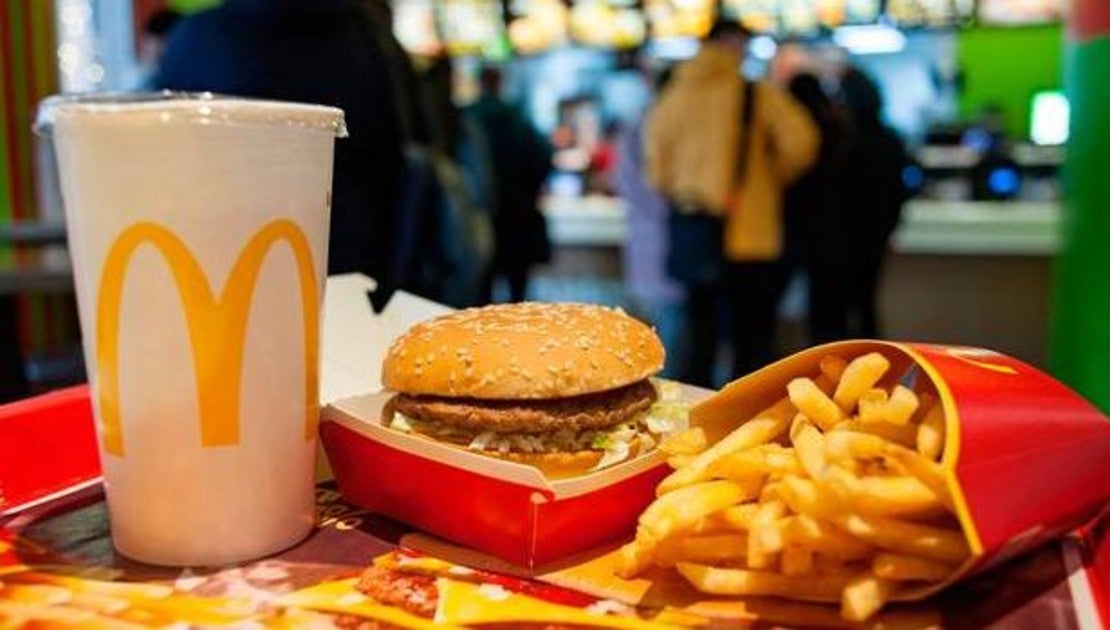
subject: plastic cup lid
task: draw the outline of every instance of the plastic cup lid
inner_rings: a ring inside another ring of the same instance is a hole
[[[57,95],[46,98],[39,105],[33,127],[36,134],[51,136],[58,115],[136,114],[149,116],[159,122],[187,122],[201,124],[286,126],[328,131],[341,138],[348,136],[343,110],[333,107],[290,102],[234,97],[204,92],[197,93],[187,92],[162,91],[142,93],[124,93],[112,92]]]

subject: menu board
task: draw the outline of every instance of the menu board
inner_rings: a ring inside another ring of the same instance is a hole
[[[570,13],[570,32],[574,40],[589,45],[623,48],[631,48],[642,44],[646,35],[647,27],[644,15],[631,2],[618,0],[574,0]]]
[[[565,3],[561,0],[512,0],[509,6],[511,16],[508,26],[508,34],[511,45],[516,52],[523,54],[530,54],[545,51],[565,43],[567,39],[569,12]]]
[[[887,0],[887,15],[897,26],[908,27],[939,27],[959,25],[971,19],[974,15],[974,0]]]
[[[817,12],[817,0],[780,0],[780,27],[783,32],[804,34],[817,31],[819,27]]]
[[[1064,14],[1064,0],[979,0],[978,19],[985,24],[1016,25],[1053,22],[1061,20]]]
[[[501,4],[498,0],[435,0],[438,7],[438,21],[446,49],[451,54],[477,54],[498,43],[505,30]]]
[[[845,0],[843,3],[844,24],[858,25],[875,23],[879,19],[880,13],[880,4],[879,0]]]
[[[433,56],[439,53],[443,47],[439,37],[436,21],[434,0],[395,0],[393,7],[393,28],[395,36],[404,48],[412,54],[427,56]]]
[[[725,0],[721,8],[726,16],[738,20],[746,27],[755,32],[774,32],[778,30],[779,18],[779,8],[780,0]]]
[[[824,29],[830,29],[845,25],[873,24],[880,15],[880,0],[725,0],[723,7],[724,15],[738,20],[753,32],[798,35],[812,34]]]
[[[658,39],[681,37],[701,37],[708,33],[715,15],[715,0],[645,0],[643,4],[648,20],[652,37]]]

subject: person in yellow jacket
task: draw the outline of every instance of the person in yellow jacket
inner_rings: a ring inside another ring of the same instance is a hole
[[[766,82],[750,83],[741,77],[740,68],[751,34],[736,22],[718,21],[705,39],[698,54],[676,70],[674,79],[649,115],[644,137],[647,177],[672,204],[670,273],[687,289],[687,325],[691,350],[683,376],[690,383],[711,386],[716,356],[719,304],[727,299],[733,313],[734,376],[741,376],[773,360],[777,302],[785,282],[780,262],[783,237],[782,202],[784,189],[808,170],[817,157],[821,138],[818,129],[802,106],[786,93]]]

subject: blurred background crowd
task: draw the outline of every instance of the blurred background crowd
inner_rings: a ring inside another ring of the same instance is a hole
[[[991,346],[1046,365],[1051,267],[1059,248],[1061,181],[1070,116],[1063,83],[1063,0],[278,0],[13,0],[0,10],[0,44],[6,46],[5,140],[18,160],[3,162],[8,191],[0,208],[0,256],[23,272],[0,297],[4,397],[82,378],[60,224],[61,212],[48,142],[30,138],[29,119],[37,98],[54,91],[199,91],[326,104],[343,108],[351,135],[337,144],[328,273],[362,272],[380,282],[372,301],[380,310],[394,290],[404,290],[457,307],[527,299],[601,302],[624,308],[657,326],[668,349],[667,375],[703,385],[720,384],[806,345],[852,337],[917,338]]]

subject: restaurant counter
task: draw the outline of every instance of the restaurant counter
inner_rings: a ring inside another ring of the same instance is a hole
[[[907,203],[901,224],[892,240],[892,250],[879,296],[884,332],[890,338],[972,343],[1000,349],[1042,366],[1046,363],[1048,304],[1050,295],[1052,260],[1058,249],[1062,208],[1059,202],[957,202],[916,199]],[[604,282],[620,277],[620,251],[625,231],[624,206],[618,198],[599,196],[576,198],[547,198],[542,202],[555,252],[553,264],[541,274],[569,278],[591,273]]]
[[[997,202],[943,201],[915,199],[906,204],[902,223],[893,238],[893,250],[899,254],[986,255],[1017,255],[1050,256],[1056,252],[1061,208],[1058,202]],[[625,231],[625,214],[623,202],[617,198],[598,195],[578,198],[547,197],[542,203],[553,244],[566,247],[621,247]]]

